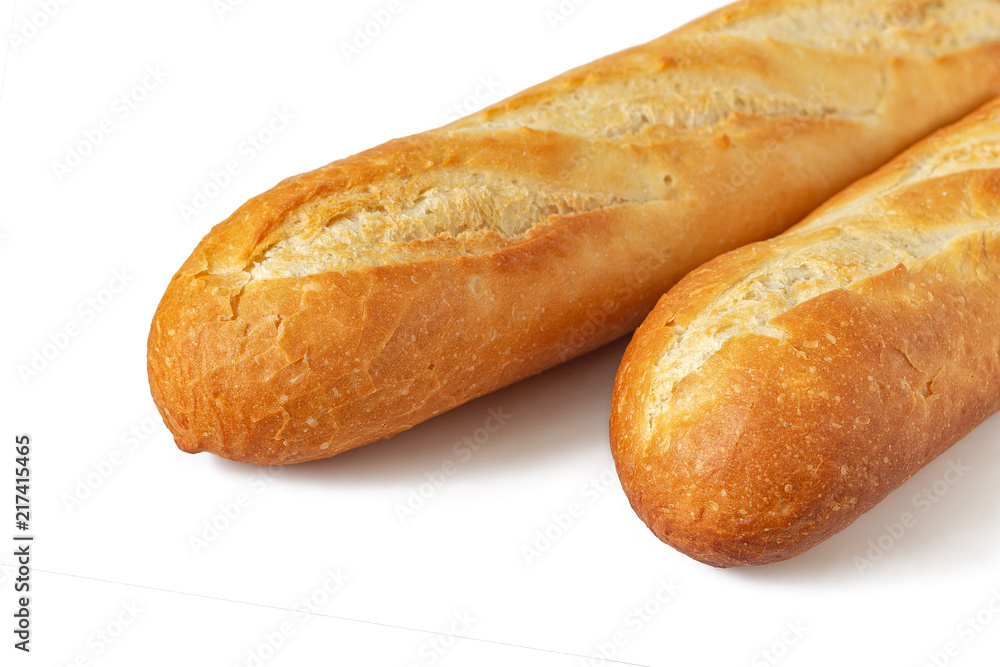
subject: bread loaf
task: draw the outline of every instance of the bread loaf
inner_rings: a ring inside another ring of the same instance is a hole
[[[758,0],[737,3],[650,43],[618,53],[555,78],[446,127],[392,142],[289,179],[245,204],[207,235],[171,281],[153,320],[148,343],[148,370],[153,396],[180,449],[270,465],[319,459],[395,434],[456,405],[544,370],[632,331],[676,279],[723,251],[775,235],[792,225],[831,195],[929,132],[964,115],[996,93],[1000,69],[1000,0]]]
[[[1000,104],[998,100],[912,149],[875,174],[849,188],[785,234],[723,255],[692,272],[662,299],[632,339],[616,381],[611,426],[613,452],[622,483],[634,509],[658,537],[696,559],[715,566],[769,563],[799,554],[846,527],[1000,407]]]

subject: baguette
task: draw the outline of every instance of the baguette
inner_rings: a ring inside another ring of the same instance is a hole
[[[697,560],[719,567],[780,561],[803,552],[842,530],[1000,407],[1000,99],[918,145],[870,177],[852,186],[784,235],[722,255],[691,273],[662,299],[631,340],[616,381],[610,429],[616,467],[632,507],[659,538]]]
[[[775,235],[791,226],[828,197],[940,126],[957,119],[997,93],[1000,76],[1000,0],[757,0],[737,3],[661,38],[576,69],[441,129],[397,140],[290,179],[248,202],[208,234],[172,279],[153,319],[148,342],[148,371],[153,398],[180,448],[268,466],[322,458],[398,433],[436,414],[589,351],[631,331],[679,277],[721,252]]]

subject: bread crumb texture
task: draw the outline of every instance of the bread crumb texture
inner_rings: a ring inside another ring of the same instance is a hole
[[[851,523],[1000,406],[1000,102],[993,102],[958,124],[935,135],[831,200],[800,224],[776,238],[722,255],[689,275],[671,291],[637,332],[617,379],[611,436],[619,470],[634,508],[660,538],[703,562],[723,566],[780,561],[810,548]]]
[[[661,38],[575,69],[440,129],[398,139],[291,178],[249,201],[207,234],[169,284],[149,331],[148,369],[153,397],[180,447],[270,466],[327,457],[393,435],[452,407],[566,361],[632,331],[668,288],[686,273],[720,253],[783,232],[836,192],[932,131],[970,111],[995,93],[1000,76],[1000,0],[750,0],[709,15]],[[787,267],[788,281],[807,270]],[[699,340],[695,325],[687,345]]]
[[[758,124],[777,118],[860,118],[877,113],[885,92],[881,85],[863,85],[871,71],[837,83],[808,84],[797,76],[776,76],[773,68],[762,65],[784,50],[788,57],[816,57],[795,47],[857,55],[876,54],[890,64],[894,56],[918,54],[932,59],[996,40],[1000,19],[1000,3],[995,0],[899,0],[892,2],[865,0],[742,3],[664,37],[568,73],[433,133],[458,144],[482,133],[556,134],[582,138],[592,142],[634,142],[645,144],[677,131],[709,133],[738,115]],[[578,178],[552,183],[551,175],[511,174],[499,163],[483,170],[453,155],[429,154],[422,170],[383,169],[376,179],[307,201],[282,217],[267,247],[259,248],[248,269],[252,280],[304,276],[319,272],[417,260],[441,252],[468,254],[491,251],[520,239],[528,230],[563,216],[670,197],[671,173],[627,189],[594,187],[580,189]],[[433,245],[420,242],[444,237],[454,243]]]

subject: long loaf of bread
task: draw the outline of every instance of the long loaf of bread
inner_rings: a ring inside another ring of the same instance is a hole
[[[621,480],[634,509],[658,537],[696,559],[717,566],[769,563],[798,555],[846,527],[1000,407],[1000,99],[908,151],[875,174],[849,188],[784,235],[722,255],[691,273],[663,298],[634,336],[617,377],[611,423],[613,451]]]
[[[636,327],[666,289],[691,269],[724,251],[783,232],[834,193],[935,129],[966,114],[996,93],[1000,79],[1000,0],[750,0],[732,5],[669,35],[566,73],[447,127],[395,141],[292,178],[246,203],[205,237],[172,280],[153,319],[148,345],[148,370],[153,396],[179,447],[263,465],[320,459],[395,434],[443,411],[607,343]]]

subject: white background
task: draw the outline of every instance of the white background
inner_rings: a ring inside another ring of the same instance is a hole
[[[385,2],[246,1],[221,17],[212,1],[1,2],[0,23],[15,18],[0,105],[0,235],[5,358],[0,540],[12,546],[13,435],[28,432],[33,440],[33,653],[13,651],[12,547],[2,547],[2,665],[598,665],[602,656],[638,665],[923,665],[953,641],[956,656],[937,655],[938,664],[995,665],[1000,649],[1000,597],[1000,419],[993,418],[842,534],[793,561],[760,568],[722,571],[700,565],[659,542],[633,514],[613,473],[607,438],[610,391],[624,341],[460,408],[395,438],[317,463],[270,471],[177,451],[155,412],[146,383],[145,342],[151,315],[170,277],[205,232],[247,199],[282,179],[387,140],[440,125],[452,107],[475,93],[483,76],[497,89],[470,106],[488,104],[578,64],[659,35],[720,4],[714,1],[599,0],[583,3],[554,27],[545,14],[559,2],[411,0],[351,63],[340,48]],[[483,427],[491,409],[510,417],[469,460],[453,446]],[[69,172],[56,166],[104,121],[111,131]],[[244,142],[267,126],[276,109],[295,117],[254,155]],[[52,340],[64,343],[35,377],[20,373]],[[429,498],[405,523],[394,509],[420,490]],[[211,188],[213,174],[235,159],[241,171],[221,188]],[[428,486],[449,460],[457,467],[438,488]],[[291,611],[308,595],[320,601],[308,615]],[[566,528],[555,523],[576,502],[582,509]],[[916,523],[902,532],[892,527],[908,511]],[[202,212],[181,213],[208,189]],[[958,461],[966,470],[958,480],[946,473]],[[975,629],[965,619],[978,613],[985,624]],[[121,95],[135,102],[126,118]],[[935,503],[914,498],[928,489]],[[538,530],[558,536],[544,544]]]

